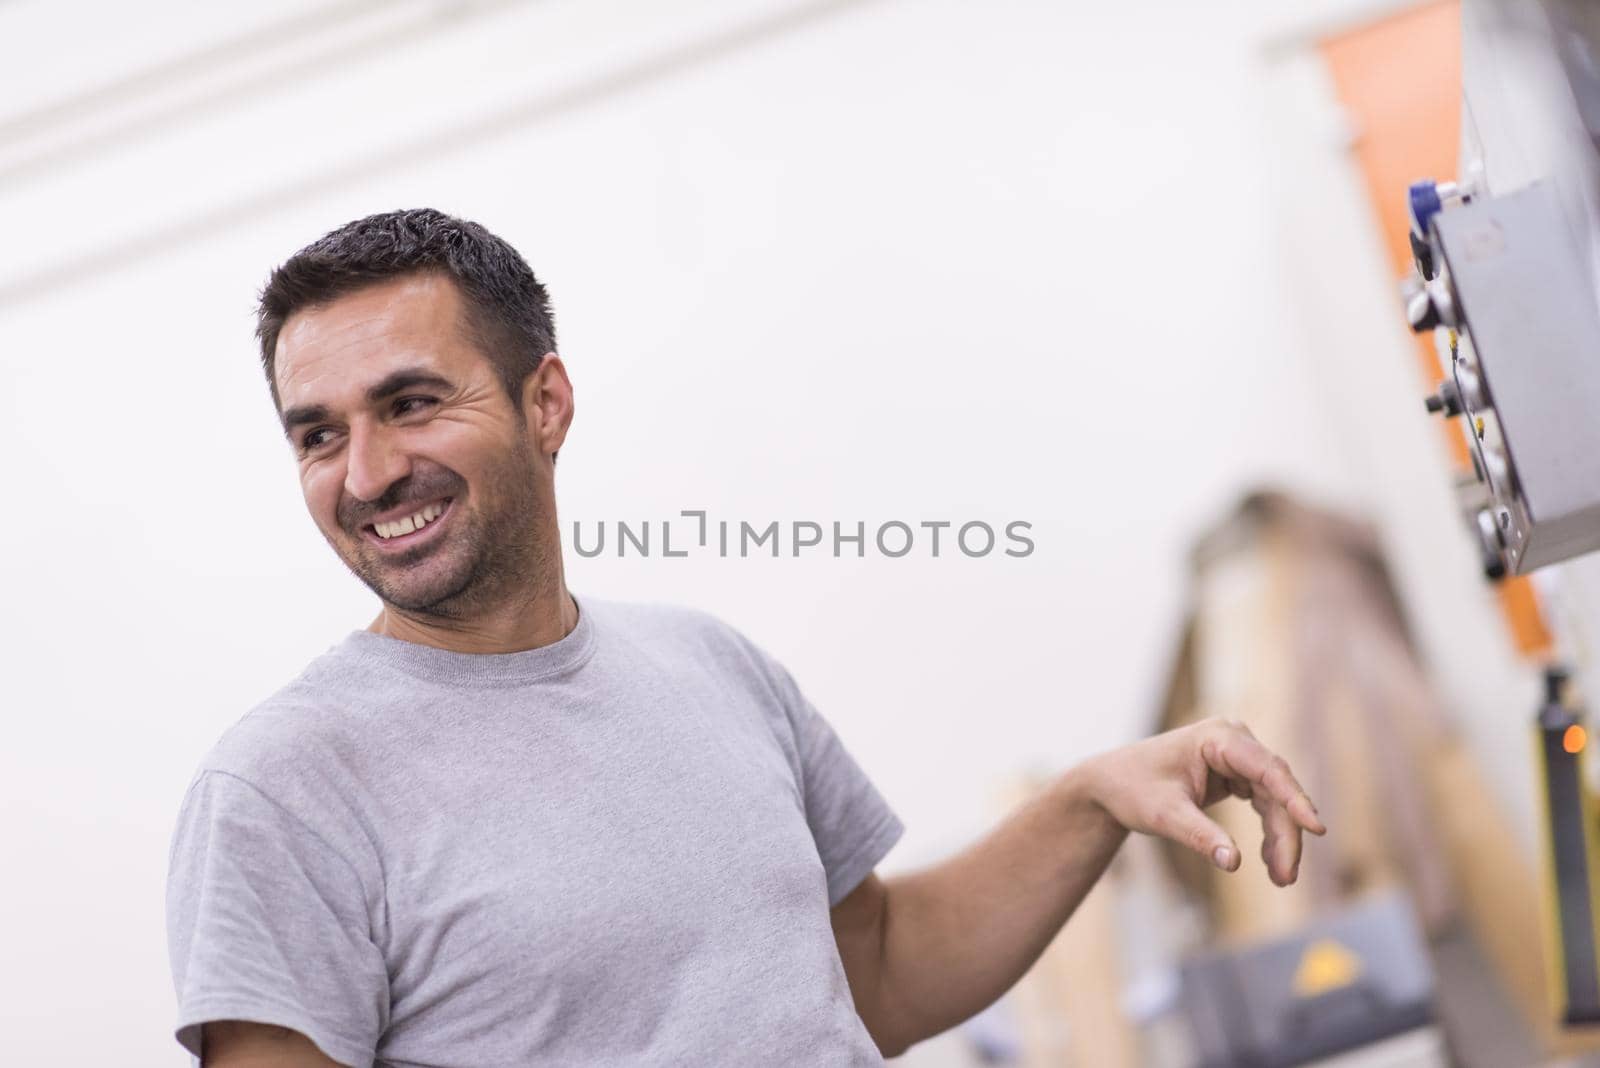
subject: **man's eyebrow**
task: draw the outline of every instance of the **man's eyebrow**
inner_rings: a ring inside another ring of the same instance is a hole
[[[442,390],[453,389],[453,383],[438,374],[420,367],[401,369],[391,373],[367,391],[366,400],[370,403],[375,403],[403,390],[419,386],[427,386]]]
[[[283,412],[282,417],[283,426],[286,436],[298,425],[322,421],[329,418],[329,410],[323,405],[303,405],[291,408]]]
[[[419,367],[398,369],[367,390],[366,399],[369,404],[379,402],[396,393],[419,386],[426,386],[445,391],[453,388],[453,383],[436,373]],[[294,407],[283,411],[282,422],[285,433],[290,433],[296,426],[330,419],[329,409],[325,405],[313,404]]]

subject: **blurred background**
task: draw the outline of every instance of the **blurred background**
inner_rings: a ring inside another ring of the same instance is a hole
[[[252,341],[254,296],[271,268],[324,231],[372,211],[428,205],[480,221],[521,249],[549,290],[579,409],[557,481],[563,526],[667,521],[690,509],[735,523],[1029,522],[1031,554],[678,558],[567,554],[568,584],[581,596],[692,603],[734,623],[784,661],[909,825],[888,872],[944,857],[990,826],[1031,783],[1096,752],[1207,711],[1247,715],[1333,795],[1388,745],[1420,783],[1433,739],[1446,739],[1457,778],[1346,818],[1406,825],[1357,864],[1333,838],[1310,845],[1303,898],[1252,904],[1272,887],[1246,841],[1246,869],[1222,890],[1137,842],[1039,970],[985,1018],[906,1054],[904,1065],[1194,1063],[1184,961],[1217,946],[1292,933],[1370,889],[1398,886],[1431,946],[1436,979],[1483,980],[1453,1045],[1507,1065],[1576,1048],[1541,1022],[1536,911],[1541,801],[1527,734],[1551,640],[1533,588],[1486,585],[1451,492],[1458,447],[1423,412],[1424,365],[1400,308],[1392,215],[1404,211],[1405,162],[1386,190],[1373,138],[1434,152],[1448,178],[1459,133],[1460,17],[1454,5],[1346,0],[1118,3],[738,0],[290,0],[270,5],[0,2],[0,438],[14,505],[0,532],[5,587],[1,1022],[8,1064],[178,1064],[162,909],[167,849],[180,798],[202,754],[233,722],[377,609],[307,518]],[[1393,746],[1394,718],[1370,717],[1348,745],[1308,732],[1294,694],[1296,628],[1309,617],[1374,644],[1364,663],[1421,709]],[[1512,881],[1489,889],[1462,883],[1461,842]],[[1334,618],[1303,574],[1366,591]],[[1444,796],[1486,832],[1465,840],[1433,806]],[[1509,945],[1469,934],[1511,909]],[[1362,578],[1319,570],[1328,559],[1362,561]]]

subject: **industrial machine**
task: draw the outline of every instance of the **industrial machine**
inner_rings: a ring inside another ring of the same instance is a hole
[[[1588,747],[1588,733],[1566,692],[1566,672],[1552,667],[1545,674],[1546,695],[1536,721],[1537,759],[1544,790],[1546,888],[1551,897],[1549,990],[1556,999],[1557,1016],[1565,1026],[1600,1024],[1600,945],[1597,941],[1597,922],[1600,918],[1600,894],[1596,894],[1600,873],[1600,832],[1597,828],[1594,799],[1584,758]]]
[[[1600,548],[1600,6],[1584,0],[1463,0],[1462,13],[1463,108],[1459,170],[1453,180],[1419,180],[1407,190],[1415,271],[1403,285],[1406,313],[1413,329],[1434,334],[1443,374],[1426,407],[1459,423],[1469,445],[1476,477],[1460,483],[1459,500],[1489,578],[1524,574],[1553,565],[1545,590],[1569,586],[1567,602],[1581,626],[1570,630],[1559,655],[1588,667],[1597,606],[1585,595],[1579,558]],[[1551,667],[1534,728],[1536,764],[1541,792],[1553,1016],[1565,1027],[1600,1025],[1600,841],[1583,711],[1567,692],[1567,671]]]
[[[1196,1043],[1199,1068],[1289,1068],[1320,1065],[1426,1068],[1449,1063],[1440,1030],[1435,1026],[1434,979],[1423,936],[1408,901],[1392,890],[1325,917],[1293,935],[1249,946],[1221,949],[1186,962],[1182,976],[1183,1001]]]
[[[1463,7],[1463,76],[1465,91],[1460,172],[1455,181],[1420,180],[1408,190],[1416,273],[1405,283],[1406,311],[1413,329],[1436,333],[1444,377],[1427,407],[1460,422],[1473,456],[1478,481],[1462,489],[1462,503],[1490,577],[1523,573],[1600,548],[1600,215],[1600,8],[1578,0],[1469,0]]]

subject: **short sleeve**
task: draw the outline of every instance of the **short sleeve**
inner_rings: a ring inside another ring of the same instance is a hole
[[[366,892],[356,871],[314,829],[246,781],[223,771],[202,771],[183,802],[174,836],[167,885],[168,944],[179,1007],[176,1038],[198,1058],[203,1022],[232,1019],[278,1025],[303,1033],[336,1062],[370,1067],[389,1012],[387,974],[382,953],[372,940]]]
[[[830,724],[808,700],[786,670],[771,659],[793,730],[801,768],[801,786],[806,818],[826,873],[830,907],[838,904],[871,873],[903,835],[904,826],[872,782],[845,747]]]

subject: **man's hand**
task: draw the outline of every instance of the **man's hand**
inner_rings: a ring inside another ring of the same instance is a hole
[[[1226,872],[1239,868],[1240,851],[1228,834],[1201,810],[1231,795],[1249,800],[1261,818],[1265,834],[1261,853],[1273,883],[1283,887],[1296,880],[1302,849],[1302,830],[1322,836],[1327,830],[1285,761],[1262,745],[1242,722],[1213,719],[1168,732],[1094,758],[1083,766],[1090,795],[1122,828],[1167,838],[1197,852]]]
[[[1101,875],[1130,830],[1173,838],[1229,872],[1240,865],[1238,846],[1201,810],[1231,794],[1251,800],[1267,831],[1262,853],[1275,884],[1286,885],[1297,877],[1303,830],[1322,835],[1326,829],[1285,762],[1260,744],[1242,724],[1211,719],[1098,756],[1063,774],[979,841],[935,867],[881,881],[872,875],[834,907],[832,917],[841,959],[859,1013],[884,1054],[893,1055],[970,1017],[1008,990],[1034,962]]]

